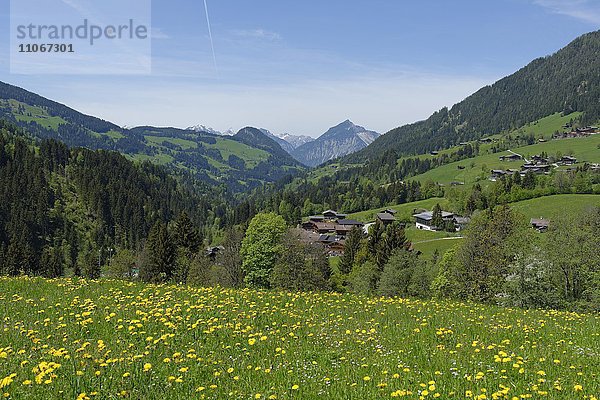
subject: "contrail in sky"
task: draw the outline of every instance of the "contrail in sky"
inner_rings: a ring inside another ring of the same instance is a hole
[[[214,43],[212,35],[211,26],[208,9],[207,2],[207,0],[204,0],[204,4],[207,23],[210,42],[211,42],[211,46],[213,59],[215,70],[218,75],[218,70],[216,56],[214,45]]]

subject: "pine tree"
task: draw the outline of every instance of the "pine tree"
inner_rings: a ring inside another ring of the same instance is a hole
[[[193,253],[196,253],[200,247],[202,241],[199,232],[193,225],[189,217],[186,212],[182,212],[174,223],[173,238],[176,246],[188,250]]]
[[[346,274],[350,273],[355,262],[356,256],[361,247],[363,236],[362,228],[354,226],[347,236],[344,246],[344,253],[341,258],[339,265],[339,269],[342,274]]]
[[[83,250],[79,254],[77,263],[79,271],[81,271],[82,276],[91,279],[96,279],[100,278],[101,272],[100,265],[100,251],[96,252],[88,241],[86,243]]]
[[[142,265],[140,269],[140,277],[143,281],[156,283],[168,281],[173,276],[175,265],[176,248],[168,232],[166,225],[158,221],[151,230],[146,244],[147,260]]]
[[[22,271],[21,261],[23,257],[21,247],[15,240],[11,240],[6,253],[6,264],[5,269],[8,275],[13,276],[19,275]]]
[[[444,227],[444,222],[442,214],[442,210],[438,202],[434,207],[432,211],[432,225],[437,229],[443,229]]]

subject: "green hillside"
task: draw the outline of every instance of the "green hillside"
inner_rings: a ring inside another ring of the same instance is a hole
[[[523,201],[512,204],[511,206],[523,214],[528,218],[540,218],[540,217],[552,219],[560,216],[581,214],[588,209],[596,206],[600,206],[600,195],[565,194],[538,198]]]
[[[600,31],[595,31],[578,38],[551,56],[536,59],[515,73],[481,89],[461,102],[456,104],[450,108],[444,107],[426,120],[397,128],[382,136],[365,149],[345,158],[348,162],[365,161],[381,156],[384,152],[393,152],[398,155],[422,154],[434,150],[444,149],[460,143],[503,132],[508,132],[544,117],[557,113],[582,112],[582,123],[592,123],[600,119],[600,108],[597,101],[600,96],[600,56]]]
[[[542,137],[547,139],[551,137],[553,133],[557,131],[561,132],[565,130],[565,125],[577,120],[582,116],[582,112],[575,112],[570,114],[564,115],[558,112],[540,119],[534,122],[527,124],[515,132],[518,134],[533,134],[537,138]]]
[[[176,172],[191,173],[195,178],[213,184],[223,184],[233,192],[248,191],[265,183],[275,182],[290,174],[295,174],[305,169],[290,156],[273,140],[257,130],[251,136],[241,133],[232,137],[224,137],[202,132],[197,132],[173,128],[141,127],[125,129],[106,121],[82,114],[63,105],[52,101],[17,87],[0,82],[0,118],[10,121],[25,129],[28,134],[38,139],[57,139],[72,147],[120,151],[132,160],[147,161],[166,166]]]
[[[424,258],[430,259],[436,249],[441,254],[461,242],[460,233],[435,232],[419,230],[414,227],[412,216],[415,212],[423,209],[430,210],[438,203],[445,210],[449,210],[449,201],[444,198],[432,198],[427,200],[395,205],[388,207],[398,211],[397,216],[400,221],[408,222],[406,230],[406,236],[412,242],[415,249],[422,252]],[[544,197],[512,203],[511,207],[523,214],[527,219],[540,217],[552,219],[565,214],[581,214],[589,208],[595,206],[600,206],[600,195],[564,194]],[[383,209],[379,208],[351,214],[348,217],[364,222],[372,222],[376,213]]]
[[[423,182],[430,180],[446,185],[452,182],[461,182],[468,184],[489,179],[491,169],[519,169],[524,162],[499,161],[499,156],[511,154],[508,150],[497,153],[487,154],[444,165],[409,179]],[[600,163],[600,135],[594,135],[589,137],[558,140],[552,140],[547,142],[511,149],[514,152],[527,157],[545,152],[550,155],[560,153],[564,155],[572,155],[578,158],[578,162]]]

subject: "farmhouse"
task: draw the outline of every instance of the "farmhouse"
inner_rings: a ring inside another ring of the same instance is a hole
[[[577,163],[577,158],[570,156],[563,156],[557,163],[557,164],[562,165],[572,165]]]
[[[549,162],[549,160],[541,155],[533,155],[530,160],[529,164],[548,164]]]
[[[526,173],[530,171],[536,174],[546,174],[550,173],[551,165],[547,164],[539,164],[527,163],[525,164],[524,164],[521,171],[521,175],[525,175]]]
[[[445,227],[437,227],[433,225],[433,211],[427,211],[420,213],[412,215],[415,219],[415,225],[417,229],[434,231],[441,230]],[[454,215],[453,213],[442,211],[442,218],[445,222],[449,221],[453,221]]]
[[[336,256],[344,254],[344,249],[345,241],[343,237],[335,235],[320,235],[319,239],[318,241],[325,247],[327,251],[329,256]]]
[[[210,259],[214,261],[219,253],[225,250],[225,247],[221,246],[211,247],[213,246],[205,248],[205,252],[206,256],[210,258]]]
[[[343,220],[338,220],[335,229],[337,234],[342,236],[346,236],[354,227],[363,228],[364,224],[361,222],[355,220],[347,219],[341,219]]]
[[[433,225],[433,211],[426,211],[412,215],[415,219],[415,225],[417,229],[424,230],[435,231],[442,230],[446,227],[438,227]],[[463,217],[450,212],[442,211],[442,218],[446,225],[449,221],[454,225],[455,231],[460,231],[466,228],[470,221],[470,217]]]
[[[500,161],[518,161],[522,160],[522,156],[521,156],[517,154],[511,154],[509,155],[504,155],[499,157]]]
[[[388,225],[393,223],[396,221],[395,212],[394,213],[388,212],[393,210],[386,210],[384,211],[376,214],[376,219],[384,225]]]
[[[541,233],[547,231],[550,224],[550,220],[541,218],[537,219],[533,218],[530,221],[531,226],[539,232]]]
[[[500,179],[504,176],[511,176],[514,174],[519,172],[519,170],[511,169],[507,169],[509,170],[492,170],[491,173],[489,180],[494,182]]]
[[[347,217],[347,214],[343,214],[336,212],[338,211],[331,210],[327,210],[322,213],[323,216],[325,220],[332,221],[345,218]]]
[[[553,135],[553,139],[563,139],[576,138],[587,137],[596,134],[600,133],[598,127],[592,126],[588,126],[583,128],[577,128],[568,132],[556,133]]]
[[[465,229],[467,227],[471,220],[469,217],[455,216],[453,220],[457,231],[461,231]]]
[[[494,182],[500,179],[504,176],[508,174],[507,171],[503,170],[492,170],[491,173],[490,181]]]

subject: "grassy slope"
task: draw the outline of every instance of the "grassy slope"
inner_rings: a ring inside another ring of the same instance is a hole
[[[480,396],[485,389],[488,400],[505,386],[508,396],[539,398],[539,391],[547,391],[546,399],[584,399],[600,392],[598,353],[600,316],[550,311],[529,311],[462,303],[362,297],[348,294],[298,293],[146,285],[113,281],[94,282],[0,277],[0,308],[4,326],[0,341],[0,370],[3,378],[10,375],[12,381],[0,390],[15,399],[75,399],[81,392],[92,398],[170,399],[175,400],[195,398],[284,399],[380,399],[402,394],[415,400],[427,390],[427,398],[464,398],[468,390]],[[42,375],[35,372],[42,362],[61,364],[51,373]]]
[[[543,137],[547,139],[551,138],[553,133],[557,131],[564,131],[563,126],[568,123],[573,119],[574,120],[580,117],[582,113],[580,112],[575,112],[564,116],[560,113],[556,113],[524,126],[516,131],[516,133],[534,134],[536,138]]]
[[[219,150],[224,160],[228,160],[230,155],[236,155],[245,161],[248,168],[254,168],[259,163],[268,159],[269,157],[269,153],[261,149],[254,148],[242,143],[226,138],[219,138],[216,144],[204,144],[208,148],[214,148]]]
[[[155,144],[161,145],[166,142],[179,146],[184,150],[192,149],[196,149],[199,145],[197,143],[192,141],[179,138],[174,138],[155,136],[147,135],[145,137],[146,141],[150,143],[150,145],[157,145]]]
[[[422,181],[423,182],[430,180],[444,184],[449,184],[450,182],[457,181],[469,184],[473,183],[479,180],[487,180],[492,169],[519,169],[523,162],[504,162],[499,160],[499,156],[511,154],[508,152],[501,152],[501,153],[481,155],[477,157],[447,164],[410,179]],[[572,154],[582,162],[600,162],[600,150],[597,145],[600,145],[600,135],[595,135],[587,138],[580,138],[551,141],[513,149],[510,149],[526,157],[540,153],[544,151],[549,154],[553,154],[560,152],[563,154]],[[458,165],[466,168],[464,169],[458,169]]]
[[[539,198],[527,200],[512,204],[512,207],[522,213],[528,218],[537,218],[542,217],[551,219],[569,213],[580,214],[584,212],[588,209],[595,206],[600,206],[600,195],[587,195],[567,194],[565,195],[558,195]]]
[[[146,144],[160,153],[154,156],[149,156],[143,152],[127,155],[132,159],[144,161],[150,161],[160,165],[172,164],[184,170],[189,170],[190,168],[180,163],[174,164],[174,157],[169,154],[179,152],[162,145],[166,143],[170,143],[181,147],[184,152],[199,148],[198,134],[194,133],[184,137],[174,138],[163,136],[160,131],[148,130],[144,136]],[[202,143],[205,147],[219,150],[223,159],[227,161],[230,156],[234,155],[245,161],[247,170],[257,166],[260,162],[268,160],[270,156],[268,152],[224,137],[216,137],[217,144]],[[57,131],[59,125],[67,122],[63,118],[50,116],[45,109],[13,100],[0,100],[0,105],[9,105],[16,119],[22,122],[34,122],[45,128]],[[222,161],[214,158],[209,155],[204,155],[208,162],[222,173],[227,173],[234,169]],[[88,130],[91,136],[99,137],[105,135],[116,141],[125,137],[121,132],[112,131],[102,134]],[[25,114],[18,113],[20,105],[24,110]]]
[[[25,122],[35,122],[47,129],[57,130],[59,125],[66,122],[65,120],[60,117],[54,117],[49,115],[43,108],[31,106],[15,100],[0,100],[0,104],[4,105],[9,104],[13,114],[18,121]],[[25,108],[24,109],[25,114],[18,113],[19,107]]]
[[[435,204],[439,203],[444,208],[448,206],[448,201],[443,198],[434,198],[415,202],[388,207],[398,210],[398,219],[405,221],[411,221],[406,230],[406,237],[413,242],[415,249],[423,252],[423,257],[429,259],[436,249],[442,254],[452,247],[460,243],[462,239],[446,239],[450,237],[460,236],[460,234],[452,234],[444,232],[431,232],[416,229],[413,225],[412,215],[414,210],[423,209],[431,210]],[[551,219],[568,212],[579,214],[593,206],[600,206],[600,196],[594,195],[565,194],[567,195],[558,195],[528,200],[511,204],[513,208],[524,214],[526,218],[537,218],[542,217]],[[370,222],[374,220],[374,215],[383,208],[379,208],[352,214],[348,217],[365,222]]]

